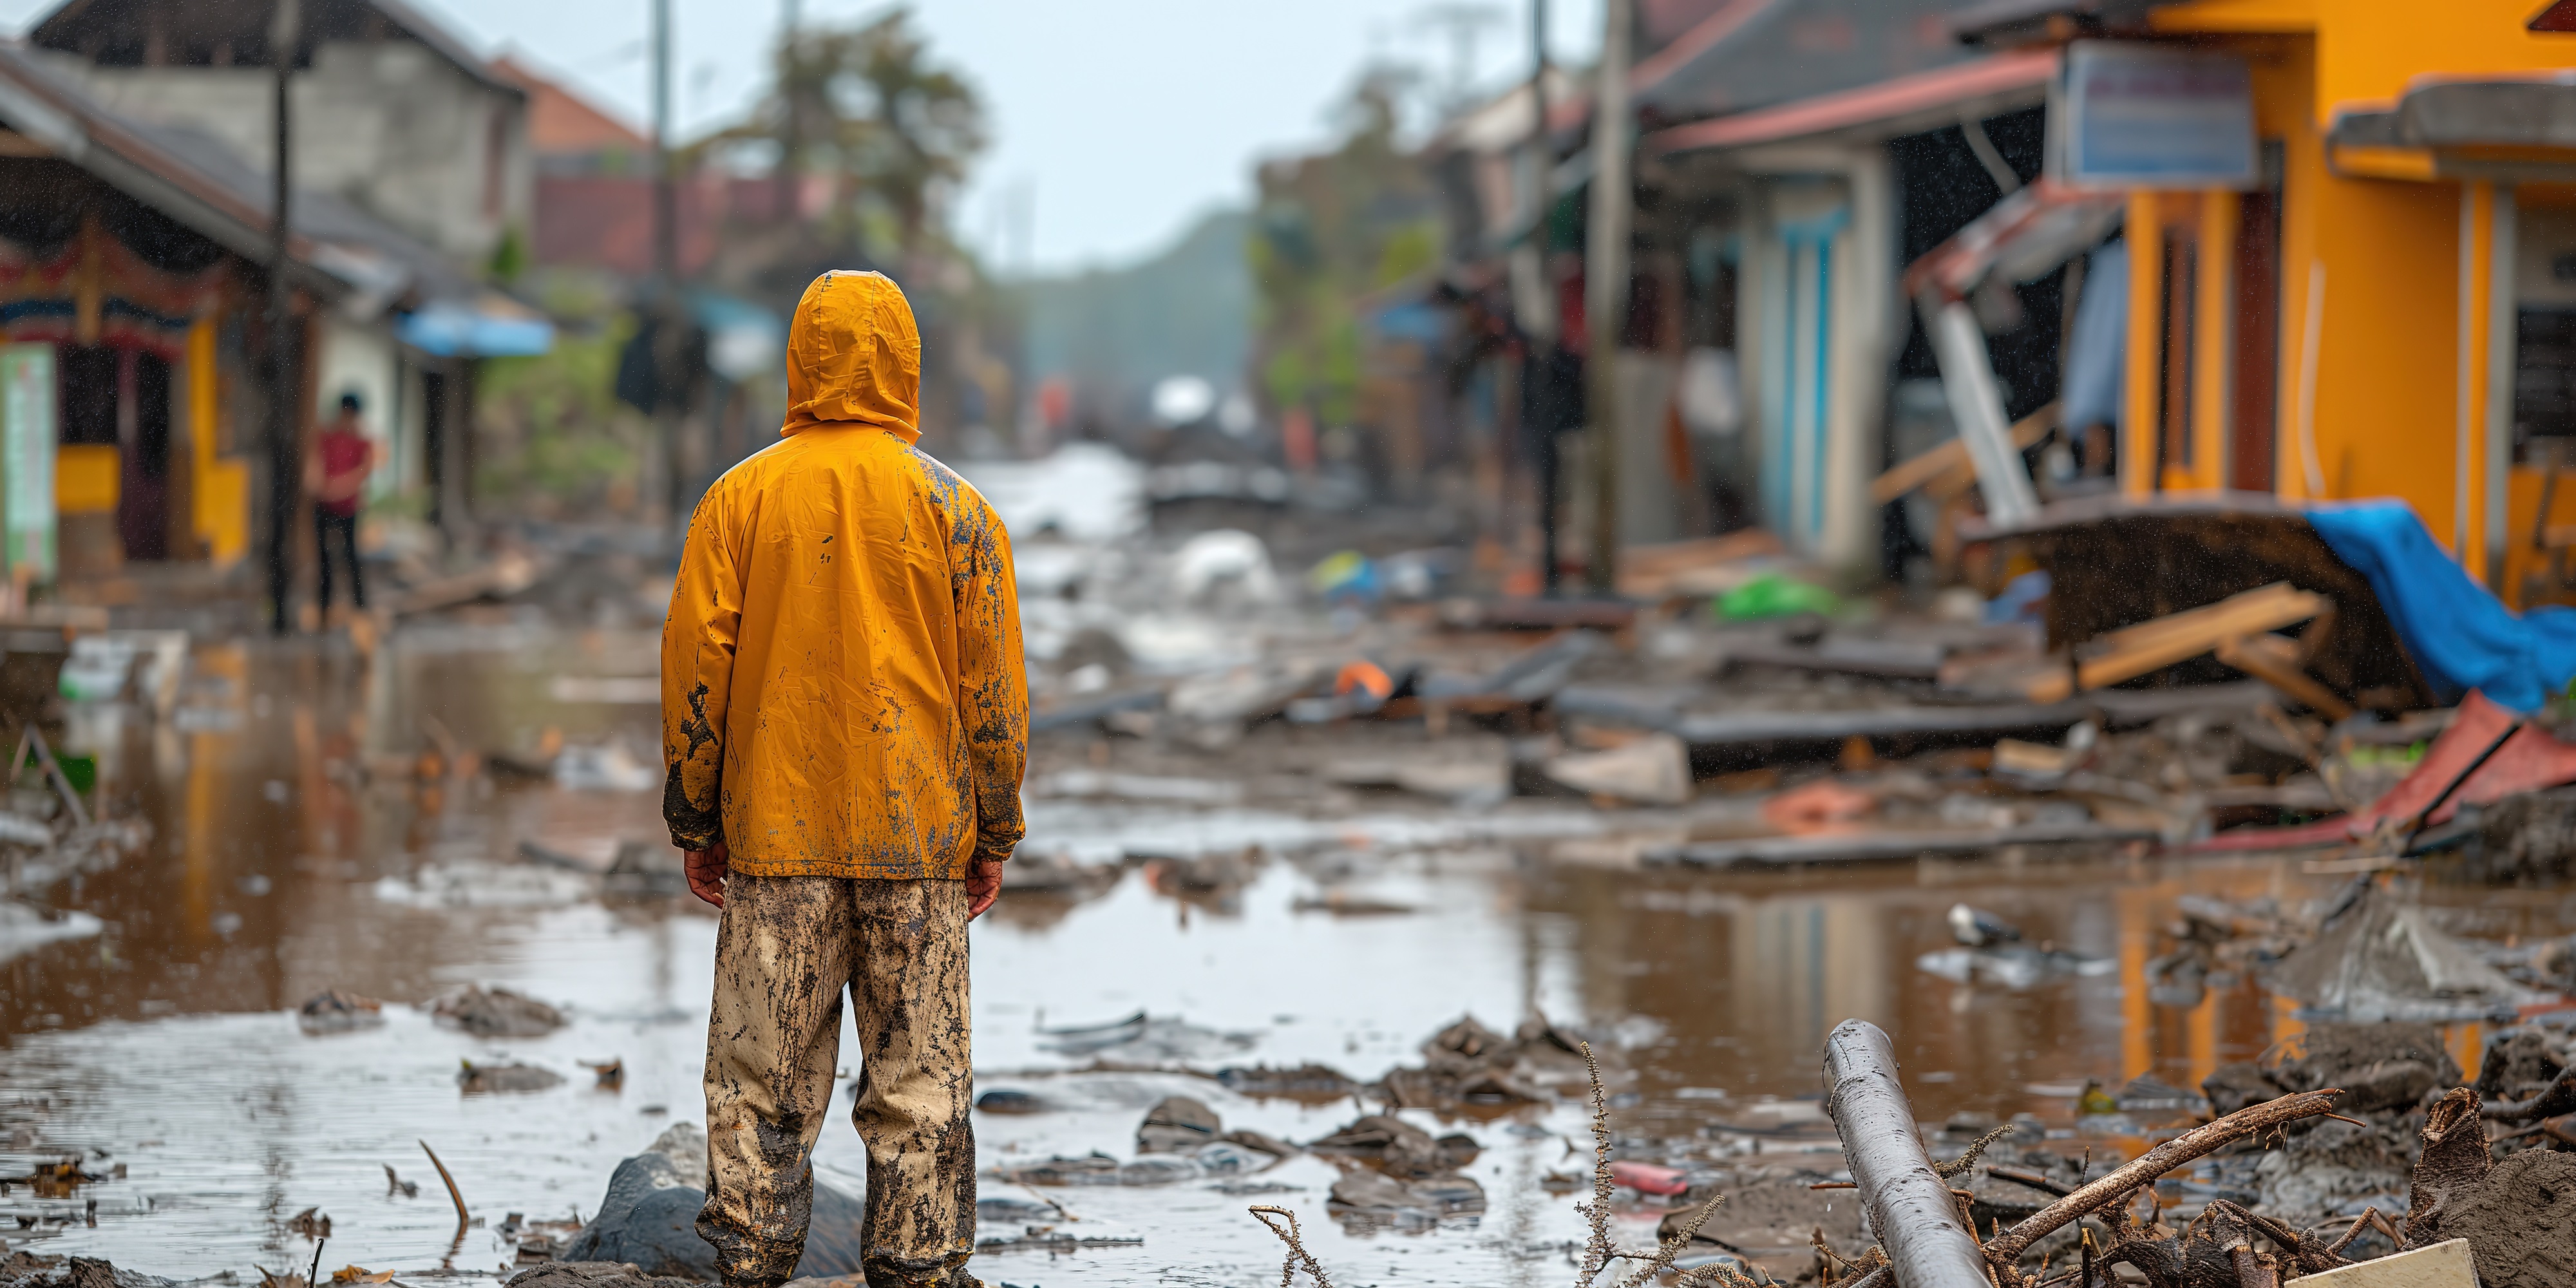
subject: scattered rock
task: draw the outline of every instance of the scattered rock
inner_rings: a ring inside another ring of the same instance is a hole
[[[2503,1031],[2492,1038],[2483,1057],[2476,1088],[2481,1100],[2518,1101],[2537,1095],[2555,1081],[2566,1066],[2545,1033],[2534,1026]]]
[[[1096,1151],[1087,1157],[1058,1157],[1019,1167],[1002,1169],[1000,1178],[1013,1183],[1034,1186],[1150,1186],[1170,1184],[1198,1178],[1203,1172],[1193,1160],[1169,1156],[1146,1156],[1125,1163]]]
[[[0,1288],[174,1288],[181,1282],[118,1267],[103,1259],[41,1255],[19,1248],[0,1260]]]
[[[553,1007],[507,989],[466,985],[443,994],[429,1005],[435,1020],[482,1038],[528,1038],[548,1035],[566,1023],[563,1014]]]
[[[1323,1101],[1342,1099],[1360,1090],[1361,1084],[1332,1068],[1315,1063],[1288,1068],[1272,1068],[1266,1065],[1250,1067],[1232,1066],[1220,1069],[1215,1076],[1219,1084],[1240,1095]]]
[[[465,1095],[543,1091],[561,1084],[565,1079],[550,1070],[521,1064],[497,1065],[477,1065],[470,1061],[460,1061],[459,1083]]]
[[[1433,1173],[1447,1167],[1440,1145],[1425,1131],[1391,1115],[1368,1115],[1327,1136],[1310,1143],[1307,1148],[1314,1153],[1340,1155],[1372,1162],[1394,1174]]]
[[[614,857],[603,875],[603,888],[606,893],[633,898],[667,897],[684,893],[687,889],[685,862],[681,852],[663,840],[626,839],[618,844]]]
[[[1555,1088],[1585,1085],[1589,1077],[1577,1038],[1540,1019],[1527,1020],[1509,1040],[1482,1025],[1471,1016],[1454,1023],[1423,1044],[1424,1067],[1391,1070],[1379,1087],[1381,1096],[1395,1107],[1449,1109],[1464,1105],[1501,1105],[1548,1100]]]
[[[322,992],[307,1000],[298,1010],[298,1027],[307,1034],[339,1033],[380,1026],[383,1022],[382,1003],[378,1000],[335,989]]]
[[[693,1282],[717,1280],[714,1250],[696,1233],[695,1220],[705,1201],[707,1143],[703,1130],[693,1124],[673,1124],[644,1151],[623,1161],[613,1173],[596,1215],[566,1246],[558,1263],[626,1263],[635,1279],[653,1279],[648,1288],[676,1288],[664,1278]],[[803,1256],[796,1269],[797,1276],[860,1274],[860,1233],[865,1210],[859,1200],[818,1179],[814,1185],[813,1215]],[[514,1283],[515,1288],[587,1288],[587,1282],[526,1285]],[[629,1284],[600,1282],[600,1288],[630,1288]]]
[[[2202,1081],[2202,1090],[2214,1115],[2231,1114],[2251,1105],[2269,1102],[2285,1093],[2267,1070],[2253,1062],[2239,1062],[2220,1066]]]
[[[1336,1215],[1370,1215],[1385,1219],[1410,1215],[1429,1217],[1483,1209],[1484,1197],[1481,1187],[1470,1177],[1443,1175],[1404,1181],[1364,1168],[1345,1173],[1331,1188],[1329,1202]]]
[[[1302,1151],[1294,1144],[1260,1132],[1246,1129],[1237,1129],[1226,1133],[1220,1138],[1222,1142],[1270,1155],[1274,1160],[1292,1157]]]
[[[1012,1115],[1033,1114],[1051,1111],[1057,1106],[1032,1092],[1012,1089],[997,1089],[982,1093],[974,1103],[977,1110],[986,1113]]]
[[[507,1288],[702,1288],[706,1281],[687,1277],[649,1275],[636,1264],[601,1261],[552,1261],[521,1272],[506,1281]]]
[[[2405,1208],[2414,1134],[2399,1124],[2375,1122],[2360,1125],[2334,1120],[2315,1120],[2312,1129],[2287,1133],[2283,1146],[2264,1155],[2254,1168],[2263,1213],[2296,1228],[2306,1228],[2370,1204],[2389,1214]]]
[[[1138,1153],[1187,1153],[1216,1140],[1224,1129],[1217,1113],[1202,1102],[1187,1097],[1173,1096],[1164,1099],[1149,1110],[1137,1133]]]

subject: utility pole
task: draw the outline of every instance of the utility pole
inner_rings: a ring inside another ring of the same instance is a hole
[[[1537,419],[1532,443],[1537,457],[1542,594],[1552,598],[1561,591],[1560,528],[1561,444],[1554,419],[1557,335],[1561,334],[1551,321],[1545,336],[1525,318],[1522,329],[1531,346],[1524,370],[1524,420]],[[1531,0],[1532,75],[1530,93],[1534,112],[1530,145],[1534,218],[1530,234],[1538,288],[1549,285],[1550,221],[1554,203],[1553,178],[1554,160],[1546,82],[1549,73],[1547,0]]]
[[[676,160],[672,146],[671,60],[672,36],[670,0],[653,0],[653,123],[656,160],[655,210],[654,361],[655,452],[660,458],[660,489],[644,489],[648,508],[658,506],[660,520],[684,530],[680,437],[684,383],[678,379],[685,325],[679,290],[680,270]]]
[[[276,0],[268,35],[273,69],[273,184],[266,310],[268,397],[267,416],[271,466],[268,567],[273,606],[272,633],[283,635],[291,629],[293,583],[290,544],[302,497],[300,423],[300,381],[295,377],[299,347],[289,339],[294,323],[288,278],[292,183],[291,77],[300,37],[299,0]]]
[[[798,58],[797,42],[801,24],[801,0],[782,0],[781,36],[777,71],[783,114],[775,180],[774,215],[778,223],[790,223],[797,217],[801,183],[801,117],[796,70]]]
[[[1628,255],[1633,196],[1630,161],[1633,136],[1628,81],[1630,58],[1631,0],[1605,0],[1605,27],[1596,84],[1591,148],[1595,163],[1589,217],[1586,274],[1586,387],[1595,491],[1589,576],[1590,589],[1604,596],[1615,593],[1620,511],[1619,405],[1616,362],[1624,328],[1628,293]]]

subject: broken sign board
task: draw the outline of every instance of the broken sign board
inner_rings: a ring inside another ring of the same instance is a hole
[[[2249,67],[2236,56],[2120,41],[2077,41],[2071,46],[2050,106],[2048,162],[2054,177],[2070,186],[2087,189],[2252,190],[2260,177]]]
[[[2289,1288],[2479,1288],[2470,1244],[2465,1238],[2453,1240],[2288,1281]]]

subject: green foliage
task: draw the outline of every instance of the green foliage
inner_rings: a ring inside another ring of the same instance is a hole
[[[483,365],[478,392],[482,452],[476,480],[478,495],[506,509],[539,517],[583,513],[631,496],[642,445],[636,418],[615,401],[613,388],[620,353],[633,328],[621,318],[587,330],[565,327],[550,353],[533,357],[491,359]]]
[[[1384,240],[1372,286],[1377,289],[1385,288],[1437,266],[1442,242],[1440,226],[1435,220],[1424,219],[1393,230]]]
[[[1364,319],[1371,295],[1438,267],[1445,250],[1431,177],[1396,137],[1399,76],[1382,72],[1363,77],[1339,115],[1346,133],[1332,152],[1265,166],[1260,175],[1261,198],[1245,254],[1259,294],[1258,366],[1264,391],[1275,407],[1305,406],[1327,426],[1347,424],[1358,411]]]
[[[526,242],[519,227],[514,224],[505,228],[488,261],[487,272],[490,279],[503,284],[516,283],[527,269],[529,257]]]

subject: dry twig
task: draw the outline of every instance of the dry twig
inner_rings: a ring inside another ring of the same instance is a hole
[[[1724,1201],[1724,1194],[1715,1194],[1697,1210],[1683,1228],[1664,1240],[1652,1254],[1613,1252],[1613,1256],[1628,1259],[1645,1260],[1647,1264],[1619,1281],[1618,1288],[1640,1288],[1662,1274],[1675,1270],[1673,1259],[1687,1248],[1702,1227]]]
[[[1331,1282],[1319,1264],[1303,1245],[1296,1215],[1287,1208],[1270,1205],[1252,1205],[1249,1212],[1282,1240],[1288,1249],[1279,1288],[1289,1288],[1297,1271],[1304,1269],[1320,1288],[1332,1288]],[[1273,1217],[1285,1219],[1284,1227]]]
[[[2343,1234],[2327,1245],[2327,1251],[2340,1256],[2379,1215],[2375,1206],[2371,1206],[2355,1219]]]
[[[424,1140],[419,1142],[444,1183],[454,1205],[458,1218],[457,1234],[460,1239],[467,1229],[469,1224],[466,1205],[451,1173]]]
[[[2005,1124],[1990,1131],[1968,1147],[1966,1151],[1956,1159],[1945,1163],[1935,1160],[1934,1167],[1937,1174],[1945,1179],[1957,1177],[1969,1171],[1991,1144],[2016,1130],[2014,1124]]]
[[[2275,1131],[2289,1122],[2327,1112],[2342,1089],[2325,1089],[2282,1097],[2247,1108],[2198,1127],[2109,1172],[1984,1244],[1988,1262],[2000,1272],[2013,1270],[2022,1252],[2037,1240],[2153,1182],[2169,1172],[2243,1138]]]
[[[1615,1184],[1610,1167],[1612,1144],[1605,1090],[1597,1057],[1587,1041],[1579,1044],[1589,1075],[1591,1128],[1594,1139],[1593,1200],[1589,1205],[1578,1204],[1576,1209],[1585,1216],[1590,1230],[1577,1281],[1578,1288],[1587,1288],[1617,1254],[1610,1231],[1610,1208]]]

